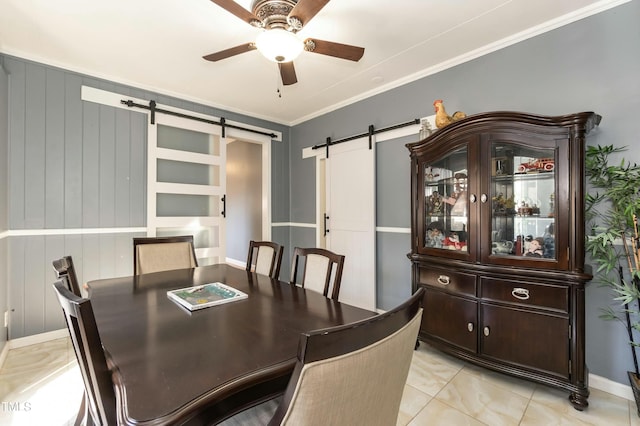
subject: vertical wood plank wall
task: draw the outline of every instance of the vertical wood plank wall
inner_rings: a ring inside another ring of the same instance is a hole
[[[42,65],[4,57],[4,64],[9,76],[9,175],[8,226],[13,231],[37,231],[97,228],[132,228],[145,226],[145,187],[146,115],[138,112],[122,110],[82,101],[80,93],[82,84],[91,84],[108,89],[116,86]],[[107,234],[43,235],[11,236],[7,245],[8,271],[8,295],[10,315],[9,339],[65,328],[60,308],[50,288],[55,276],[50,261],[65,255],[72,255],[78,268],[79,279],[83,282],[97,278],[131,274],[131,233]]]
[[[12,235],[0,239],[0,254],[7,266],[0,273],[0,293],[6,294],[6,309],[10,311],[9,340],[64,328],[63,318],[51,287],[55,277],[51,261],[65,255],[72,255],[81,281],[132,274],[132,238],[145,233],[113,232],[113,228],[146,228],[146,166],[147,114],[81,101],[81,86],[85,85],[142,99],[153,99],[159,103],[254,125],[286,130],[285,126],[98,79],[13,57],[0,55],[0,60],[8,76],[8,123],[8,167],[8,179],[2,182],[8,194],[1,207],[8,207],[7,229]],[[276,170],[272,182],[284,191],[288,184],[277,185],[289,174],[284,170]],[[288,144],[279,144],[273,152],[286,153]],[[79,229],[96,229],[101,233],[77,233]]]
[[[9,92],[11,108],[9,112],[10,176],[9,226],[13,230],[114,227],[127,227],[144,226],[144,165],[146,137],[146,115],[132,111],[126,111],[82,101],[80,97],[81,85],[88,83],[82,77],[36,64],[5,59],[5,66],[9,74]]]

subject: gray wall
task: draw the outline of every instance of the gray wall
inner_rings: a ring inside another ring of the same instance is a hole
[[[8,178],[8,76],[4,71],[2,59],[0,56],[0,235],[8,230],[8,188],[7,186]],[[0,330],[0,353],[2,352],[7,340],[7,329],[4,328],[4,312],[7,311],[8,277],[7,272],[7,247],[8,239],[0,237],[0,320],[2,327]]]
[[[335,139],[365,132],[371,123],[378,128],[433,114],[432,100],[443,99],[448,111],[462,110],[469,114],[495,110],[514,110],[550,115],[556,115],[592,110],[604,116],[600,128],[589,140],[590,144],[630,145],[626,158],[640,163],[640,147],[637,134],[637,118],[640,114],[640,27],[637,23],[640,18],[640,1],[634,1],[457,66],[329,113],[293,127],[291,134],[291,178],[291,222],[311,223],[315,221],[315,168],[312,159],[302,159],[302,149],[325,141],[327,137]],[[632,369],[631,357],[624,331],[620,325],[598,319],[600,308],[610,303],[609,295],[594,283],[587,288],[587,361],[591,372],[621,383],[627,383],[626,371]],[[378,227],[410,227],[409,211],[398,210],[404,217],[396,216],[386,210],[390,204],[397,206],[410,201],[399,199],[395,191],[408,191],[409,159],[407,151],[404,162],[397,162],[404,148],[391,141],[381,144],[379,157],[377,223]],[[402,234],[378,233],[378,303],[381,308],[388,308],[410,292],[405,255],[409,249],[409,240]],[[292,241],[307,238],[307,230],[291,229]]]
[[[376,144],[376,216],[377,226],[393,228],[410,228],[410,223],[407,218],[410,218],[410,185],[409,158],[405,143],[414,142],[418,139],[416,135],[381,142]],[[410,296],[411,292],[410,284],[411,280],[410,262],[406,255],[411,251],[410,233],[376,232],[376,254],[377,304],[379,308],[387,310],[399,304]]]
[[[283,132],[283,142],[272,142],[272,158],[279,165],[288,163],[288,127],[273,123],[109,82],[6,55],[0,55],[8,75],[8,92],[0,90],[0,100],[6,105],[8,100],[8,113],[0,114],[4,119],[8,117],[8,145],[9,158],[2,161],[3,167],[8,163],[9,180],[2,179],[3,191],[8,191],[8,200],[1,200],[3,207],[8,205],[8,229],[15,231],[30,231],[37,235],[13,236],[0,240],[1,262],[7,262],[0,278],[0,303],[6,299],[10,310],[9,338],[16,338],[63,328],[62,316],[51,289],[54,278],[51,261],[64,255],[72,255],[81,281],[132,274],[132,233],[68,235],[44,235],[46,230],[70,230],[80,228],[117,228],[144,227],[146,219],[146,116],[140,113],[81,101],[80,92],[82,84],[143,99],[152,99],[164,104]],[[272,179],[274,198],[273,221],[288,222],[288,204],[288,167],[273,168]],[[6,147],[6,139],[0,138],[0,146]],[[0,132],[7,129],[0,120]]]

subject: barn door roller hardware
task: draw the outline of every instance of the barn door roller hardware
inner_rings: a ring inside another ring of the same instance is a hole
[[[333,141],[328,136],[325,143],[312,146],[312,149],[326,148],[326,157],[329,158],[329,147],[333,145],[358,139],[368,136],[369,140],[369,149],[372,149],[372,143],[373,135],[409,126],[421,123],[419,119],[414,119],[414,120],[407,122],[383,128],[375,130],[373,125],[370,125],[367,132],[362,134],[356,135]]]
[[[168,110],[157,108],[155,101],[151,100],[148,105],[139,104],[134,102],[131,100],[121,100],[121,104],[127,105],[129,107],[134,107],[142,109],[149,110],[151,114],[151,124],[155,124],[155,114],[160,113],[193,120],[215,125],[221,126],[222,130],[222,137],[226,137],[226,128],[230,128],[242,130],[275,138],[278,136],[273,133],[270,133],[226,123],[225,118],[221,118],[220,121],[217,121],[190,115]]]

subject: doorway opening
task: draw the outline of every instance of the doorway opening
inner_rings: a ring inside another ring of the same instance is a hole
[[[227,182],[226,207],[227,249],[227,263],[242,266],[246,265],[246,256],[250,240],[271,240],[270,195],[270,142],[256,141],[240,139],[227,139],[227,160],[226,164]]]

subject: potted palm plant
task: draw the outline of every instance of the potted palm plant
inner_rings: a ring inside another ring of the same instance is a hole
[[[612,304],[602,309],[601,319],[620,321],[626,327],[635,370],[627,372],[640,417],[640,375],[636,350],[640,343],[633,331],[640,331],[640,246],[638,222],[640,214],[640,166],[623,159],[617,164],[611,162],[611,156],[623,152],[625,148],[609,146],[587,146],[585,166],[585,174],[590,186],[585,202],[587,224],[591,231],[586,244],[587,252],[590,256],[595,268],[594,274],[596,282],[611,289],[613,298]]]

